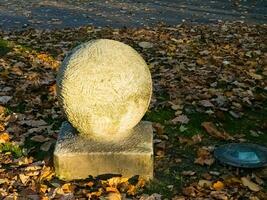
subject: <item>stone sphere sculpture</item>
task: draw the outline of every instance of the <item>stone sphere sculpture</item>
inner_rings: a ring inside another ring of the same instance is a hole
[[[144,60],[132,47],[117,41],[105,39],[99,39],[82,44],[72,50],[64,60],[59,70],[57,78],[57,91],[59,102],[63,109],[65,115],[74,128],[76,128],[81,135],[92,138],[111,141],[127,136],[132,128],[138,124],[148,108],[152,92],[152,83],[150,71]]]

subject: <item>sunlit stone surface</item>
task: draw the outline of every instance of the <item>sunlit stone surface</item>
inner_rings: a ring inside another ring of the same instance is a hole
[[[151,123],[142,121],[131,130],[131,134],[119,142],[102,142],[80,136],[77,132],[67,121],[62,124],[54,154],[54,163],[57,176],[61,179],[67,180],[80,179],[86,179],[89,175],[96,176],[106,174],[119,174],[125,177],[130,177],[138,175],[147,180],[153,178],[153,133]]]
[[[96,176],[106,174],[119,174],[125,177],[130,177],[138,175],[146,179],[153,179],[153,133],[152,124],[149,122],[140,121],[147,109],[150,101],[152,90],[152,82],[149,70],[144,60],[134,49],[129,46],[119,42],[111,40],[102,39],[92,41],[81,45],[71,51],[64,61],[58,73],[57,82],[57,86],[59,101],[68,121],[62,123],[54,153],[54,163],[56,174],[59,178],[65,180],[84,179],[91,175]]]
[[[79,132],[80,135],[105,141],[119,140],[127,136],[132,128],[139,122],[144,115],[148,107],[150,101],[152,90],[152,82],[149,70],[143,58],[131,47],[120,42],[105,39],[101,39],[88,42],[81,45],[72,50],[64,61],[58,73],[57,81],[59,101],[68,120]]]

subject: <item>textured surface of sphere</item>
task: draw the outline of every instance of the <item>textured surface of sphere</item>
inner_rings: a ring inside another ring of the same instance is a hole
[[[57,90],[60,103],[67,118],[74,127],[83,135],[110,140],[126,136],[130,131],[141,119],[144,115],[148,107],[152,92],[152,82],[149,70],[144,60],[132,47],[117,41],[104,39],[90,41],[74,48],[64,60],[58,73],[57,80]]]

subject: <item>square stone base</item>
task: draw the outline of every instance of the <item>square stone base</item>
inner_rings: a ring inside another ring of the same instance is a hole
[[[149,122],[141,121],[132,131],[132,133],[126,138],[119,142],[104,143],[83,137],[77,134],[77,131],[67,122],[63,122],[55,149],[54,154],[54,163],[56,174],[59,178],[64,180],[85,179],[90,175],[95,176],[106,174],[118,174],[129,178],[135,175],[137,175],[148,180],[153,178],[153,135],[152,124]]]

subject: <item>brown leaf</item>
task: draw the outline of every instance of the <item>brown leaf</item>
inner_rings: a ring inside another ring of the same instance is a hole
[[[204,65],[206,62],[204,59],[198,58],[196,61],[197,64],[200,65]]]
[[[223,191],[212,191],[210,194],[211,197],[217,200],[229,200],[227,193]]]
[[[31,140],[37,142],[44,142],[50,139],[46,137],[45,137],[42,135],[36,135],[32,137]]]
[[[198,196],[197,195],[198,191],[195,187],[191,186],[188,187],[184,188],[183,189],[183,194],[187,196],[194,197]]]
[[[40,148],[41,150],[46,152],[49,151],[49,150],[51,146],[51,145],[55,142],[51,140],[49,141],[48,141],[42,144]]]
[[[159,123],[153,123],[153,128],[155,128],[157,134],[159,135],[163,135],[164,131],[164,126]]]
[[[212,156],[210,152],[207,149],[203,148],[199,148],[197,152],[197,157],[194,162],[194,163],[202,165],[207,165],[209,166],[213,164],[215,160]]]
[[[198,134],[193,136],[192,137],[192,138],[185,137],[179,136],[178,138],[180,143],[182,144],[193,145],[201,142],[202,140],[202,135]]]
[[[219,139],[226,140],[233,140],[233,137],[228,134],[229,133],[219,131],[216,127],[212,122],[203,122],[201,125],[203,126],[207,133],[208,133],[212,136]]]
[[[179,122],[182,124],[187,124],[189,121],[188,117],[185,115],[180,115],[178,116],[173,119],[172,118],[172,123],[177,124]]]

